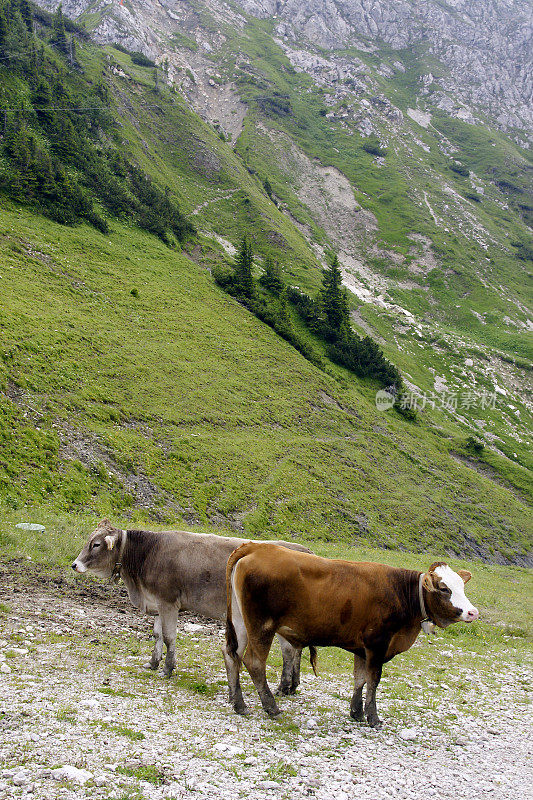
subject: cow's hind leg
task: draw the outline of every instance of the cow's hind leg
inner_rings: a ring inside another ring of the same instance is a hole
[[[382,653],[371,652],[367,650],[366,655],[367,684],[364,711],[368,724],[372,727],[379,727],[381,724],[377,711],[376,698],[376,690],[381,678],[383,662]]]
[[[301,649],[295,648],[277,633],[283,660],[283,665],[280,683],[275,694],[289,695],[295,693],[300,681],[300,673]]]
[[[354,653],[354,690],[350,706],[350,716],[355,720],[359,722],[364,722],[365,718],[363,708],[363,687],[366,681],[367,674],[366,671],[366,659]]]
[[[161,661],[163,648],[163,640],[161,620],[160,616],[157,614],[154,619],[154,634],[155,642],[152,654],[150,660],[146,666],[150,669],[157,670]]]
[[[166,647],[166,654],[163,672],[166,677],[170,677],[176,665],[175,654],[177,621],[179,609],[176,605],[165,604],[159,607],[159,613],[161,620],[162,637]]]
[[[274,634],[266,631],[261,637],[249,642],[248,648],[244,656],[243,660],[246,667],[258,692],[262,704],[265,711],[269,716],[274,717],[278,716],[281,712],[271,691],[268,685],[266,677],[266,662]]]
[[[248,709],[244,701],[240,680],[240,670],[243,656],[248,643],[248,636],[236,596],[234,591],[232,599],[232,619],[226,622],[226,641],[222,648],[228,678],[229,700],[237,714],[246,714]]]
[[[294,648],[295,652],[293,662],[292,681],[290,694],[295,694],[298,687],[300,683],[300,673],[302,653],[302,648]]]

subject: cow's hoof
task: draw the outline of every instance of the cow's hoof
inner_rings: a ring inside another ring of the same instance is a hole
[[[280,717],[282,713],[280,709],[278,708],[273,708],[275,709],[266,710],[266,712],[271,719],[276,719]]]
[[[275,694],[279,696],[280,695],[287,696],[294,693],[294,690],[292,690],[292,687],[288,685],[284,685],[280,684],[277,688],[275,692]]]
[[[250,711],[248,707],[243,703],[241,704],[234,704],[234,711],[238,714],[242,716],[248,716],[250,715]]]
[[[382,723],[378,716],[377,715],[375,716],[369,716],[367,719],[368,725],[373,728],[377,729],[382,727]]]
[[[350,710],[350,715],[351,719],[355,721],[360,723],[364,723],[365,721],[365,717],[363,711],[354,711]]]
[[[149,662],[144,665],[146,669],[149,669],[153,671],[157,671],[158,667],[159,667],[159,663],[158,663]]]
[[[172,675],[173,671],[173,667],[171,668],[164,667],[163,670],[163,674],[165,678],[170,678]]]

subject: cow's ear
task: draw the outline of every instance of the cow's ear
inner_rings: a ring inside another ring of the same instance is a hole
[[[435,592],[435,587],[433,581],[433,575],[431,572],[427,572],[423,578],[422,585],[427,591],[431,592]]]
[[[111,550],[114,548],[115,542],[116,541],[114,536],[110,535],[109,535],[105,537],[105,541],[109,550]]]
[[[466,570],[458,570],[457,572],[459,576],[463,579],[463,581],[465,584],[470,580],[472,576],[471,572],[470,572]]]

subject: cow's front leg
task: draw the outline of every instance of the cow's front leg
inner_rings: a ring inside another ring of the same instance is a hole
[[[359,722],[364,722],[365,718],[363,708],[363,688],[366,681],[366,659],[354,653],[354,690],[350,706],[350,716],[355,720]]]
[[[166,648],[166,654],[163,672],[166,677],[170,677],[175,667],[175,656],[176,632],[179,607],[175,605],[166,604],[159,607],[159,615],[161,619],[161,625],[162,635]]]
[[[381,653],[372,652],[366,651],[366,662],[367,684],[364,711],[368,724],[372,727],[378,727],[382,724],[377,712],[376,697],[376,692],[382,673],[383,659]]]
[[[283,662],[282,672],[279,685],[275,693],[286,695],[295,694],[300,681],[300,673],[301,649],[295,648],[286,640],[278,634],[278,638],[282,654]]]
[[[163,648],[163,637],[162,632],[161,619],[159,615],[156,615],[154,619],[154,634],[155,642],[150,661],[146,666],[150,669],[157,670],[161,661]]]

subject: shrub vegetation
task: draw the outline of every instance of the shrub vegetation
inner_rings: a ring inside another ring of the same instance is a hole
[[[333,257],[331,264],[323,270],[322,285],[315,299],[284,282],[279,265],[267,257],[264,272],[257,282],[253,277],[253,251],[249,239],[244,235],[236,260],[234,270],[218,267],[213,272],[215,280],[220,287],[237,298],[259,318],[270,326],[314,364],[323,367],[322,360],[309,344],[296,334],[289,309],[291,305],[310,331],[326,344],[326,352],[331,361],[342,366],[361,377],[373,378],[396,393],[402,382],[399,370],[385,358],[378,344],[368,336],[362,339],[351,328],[348,298],[346,289],[342,284],[342,277],[337,257]]]
[[[85,220],[103,233],[109,232],[103,209],[113,215],[132,219],[141,227],[155,234],[167,244],[183,240],[194,231],[166,190],[161,190],[135,163],[125,150],[111,111],[111,102],[106,84],[101,80],[92,83],[82,75],[75,57],[75,30],[69,41],[61,5],[36,35],[33,29],[33,12],[27,0],[0,0],[0,77],[0,107],[3,111],[3,135],[0,147],[0,189],[14,200],[34,206],[47,216],[61,223],[70,224]]]

